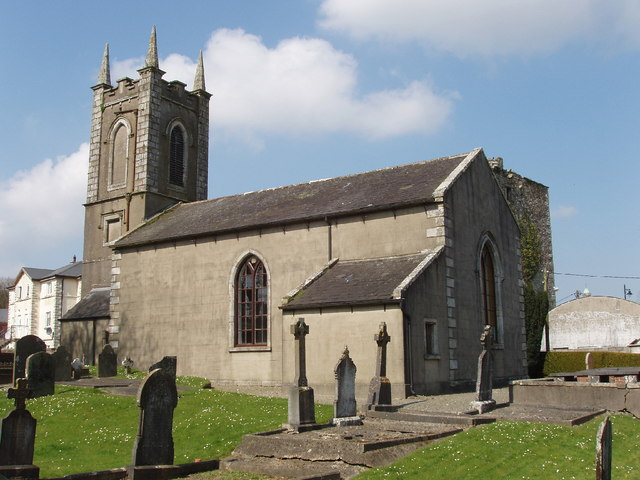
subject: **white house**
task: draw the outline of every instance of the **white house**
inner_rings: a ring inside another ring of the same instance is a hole
[[[8,323],[5,338],[13,341],[30,334],[36,335],[45,341],[48,348],[56,348],[59,344],[59,318],[79,301],[81,289],[82,263],[74,260],[70,263],[56,270],[23,267],[17,276],[13,286],[9,288]]]

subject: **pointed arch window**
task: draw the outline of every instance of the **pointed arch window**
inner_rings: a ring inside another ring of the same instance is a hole
[[[494,261],[488,243],[485,243],[481,255],[480,263],[482,292],[483,300],[483,324],[492,326],[492,330],[496,335],[497,329],[496,286]]]
[[[185,158],[185,136],[182,128],[176,125],[172,128],[170,136],[170,147],[169,170],[169,183],[172,185],[182,187],[184,186]]]
[[[252,255],[246,259],[239,269],[235,282],[235,317],[234,321],[235,339],[235,346],[267,346],[268,338],[268,276],[263,263],[256,256]]]

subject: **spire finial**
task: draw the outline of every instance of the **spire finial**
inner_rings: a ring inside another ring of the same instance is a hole
[[[110,74],[109,49],[109,44],[106,42],[100,70],[98,77],[98,84],[111,85]]]
[[[147,54],[145,63],[145,67],[152,67],[159,68],[158,55],[157,50],[156,29],[155,24],[152,28],[150,40]]]
[[[197,65],[194,82],[193,86],[193,90],[196,91],[200,90],[205,91],[205,79],[204,74],[203,57],[202,50],[200,50],[198,63]]]

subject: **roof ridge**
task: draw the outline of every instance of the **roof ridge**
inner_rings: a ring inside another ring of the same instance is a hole
[[[377,172],[390,171],[405,168],[409,166],[423,164],[450,159],[458,157],[466,157],[479,149],[475,149],[469,152],[435,158],[386,167],[338,176],[300,182],[292,184],[273,187],[233,194],[196,201],[180,203],[184,206],[192,205],[230,198],[243,196],[260,193],[292,188],[299,186],[331,181],[338,181],[355,177],[359,177]]]

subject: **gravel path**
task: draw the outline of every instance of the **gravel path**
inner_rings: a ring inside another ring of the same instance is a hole
[[[404,410],[409,411],[438,412],[459,413],[468,411],[470,403],[475,399],[475,392],[469,392],[465,393],[427,396],[412,396],[397,402],[396,405],[402,405]],[[241,385],[214,385],[214,388],[223,391],[227,391],[252,395],[281,398],[287,398],[286,390],[281,387],[247,386]],[[493,397],[498,404],[508,402],[509,398],[509,393],[508,388],[493,389]],[[334,399],[326,396],[316,396],[316,401],[320,403],[332,404]]]

